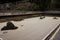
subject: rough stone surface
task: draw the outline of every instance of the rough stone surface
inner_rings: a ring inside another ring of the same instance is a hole
[[[60,29],[57,34],[55,36],[53,40],[60,40]]]

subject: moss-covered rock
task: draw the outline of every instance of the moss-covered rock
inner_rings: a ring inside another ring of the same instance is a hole
[[[13,30],[18,28],[19,27],[15,27],[15,25],[11,22],[7,22],[7,25],[2,28],[1,31],[8,30]]]

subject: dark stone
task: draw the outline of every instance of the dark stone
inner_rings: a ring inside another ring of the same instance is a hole
[[[59,19],[56,17],[52,18],[55,19]]]
[[[7,22],[7,25],[2,28],[1,31],[6,30],[13,30],[18,28],[17,26],[16,28],[12,22]]]
[[[40,16],[40,20],[41,19],[45,18],[45,16]]]

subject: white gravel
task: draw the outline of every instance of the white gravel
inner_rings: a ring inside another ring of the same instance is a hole
[[[47,17],[43,19],[39,19],[39,17],[34,17],[36,18],[31,18],[25,19],[22,21],[11,21],[14,25],[18,27],[19,28],[15,30],[11,30],[7,31],[9,30],[5,31],[0,31],[0,39],[2,37],[3,40],[5,37],[5,40],[7,39],[8,40],[42,40],[49,32],[60,24],[60,18],[56,19],[53,19],[53,17]],[[4,23],[0,23],[0,29],[5,26],[7,22],[2,22]],[[9,32],[4,34],[3,33],[3,32]]]

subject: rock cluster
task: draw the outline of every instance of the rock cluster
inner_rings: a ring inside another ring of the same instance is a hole
[[[19,27],[15,27],[15,25],[11,22],[7,22],[6,26],[4,26],[1,30],[1,31],[6,30],[13,30],[18,28]]]

